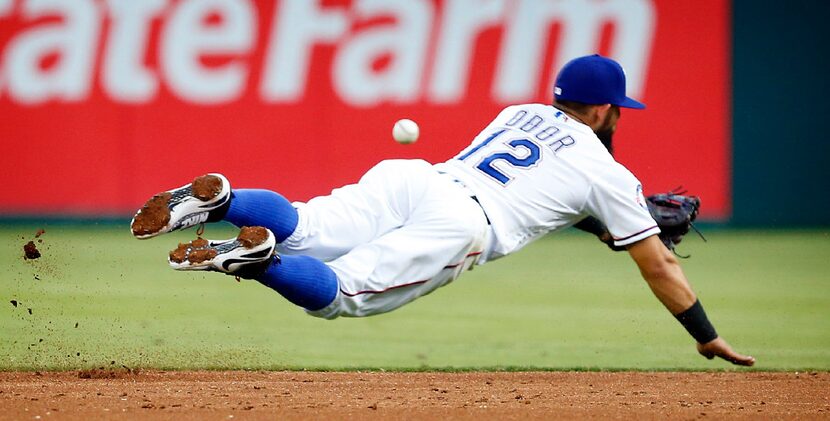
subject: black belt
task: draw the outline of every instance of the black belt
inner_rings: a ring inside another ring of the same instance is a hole
[[[491,226],[491,222],[487,214],[477,197],[478,196],[472,195],[471,198],[472,199],[478,204],[482,211],[486,219],[487,224]]]

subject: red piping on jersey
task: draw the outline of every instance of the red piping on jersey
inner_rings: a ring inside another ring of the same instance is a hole
[[[353,293],[346,292],[341,287],[340,292],[345,295],[351,297],[364,294],[377,294],[387,292],[395,289],[422,284],[423,284],[431,280],[431,278],[425,280],[417,281],[405,284],[393,286],[385,289],[376,291],[372,290],[366,290]],[[442,269],[451,269],[456,267],[464,263],[464,261],[451,265],[446,266]],[[474,252],[476,253],[471,253],[465,256],[465,260],[469,257],[479,255],[482,253],[480,252]]]
[[[457,263],[452,265],[446,266],[443,268],[446,269],[454,268],[464,263],[464,261]],[[483,252],[474,252],[476,253],[471,253],[465,256],[465,261],[467,257],[469,257],[479,255]]]
[[[377,291],[369,290],[361,291],[353,293],[349,293],[340,288],[341,293],[347,296],[352,297],[363,294],[377,294],[382,293],[396,289],[425,283],[429,281],[429,279],[426,280],[418,281],[406,284],[399,285],[390,287],[386,289]]]
[[[623,241],[631,238],[641,234],[658,227],[657,225],[650,227],[641,231],[628,236],[627,237],[619,238],[613,237],[614,241]]]

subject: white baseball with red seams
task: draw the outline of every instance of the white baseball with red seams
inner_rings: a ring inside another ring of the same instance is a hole
[[[418,124],[409,119],[400,119],[394,124],[392,134],[396,142],[403,144],[408,144],[413,143],[418,139],[420,130]]]

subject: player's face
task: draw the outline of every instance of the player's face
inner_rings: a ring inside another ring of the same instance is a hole
[[[613,104],[609,109],[605,117],[605,120],[600,128],[600,131],[610,131],[611,134],[615,133],[617,121],[619,120],[621,114],[620,107]]]

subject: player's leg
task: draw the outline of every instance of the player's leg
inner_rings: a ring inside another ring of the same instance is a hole
[[[419,205],[429,188],[426,175],[437,176],[431,166],[423,161],[397,161],[379,164],[365,175],[358,184],[335,190],[331,195],[314,199],[307,204],[298,203],[299,213],[282,195],[265,190],[235,190],[224,219],[237,225],[264,225],[276,242],[281,242],[291,229],[295,231],[283,244],[289,253],[271,261],[256,250],[248,250],[238,246],[234,239],[222,241],[197,240],[181,246],[171,254],[171,266],[180,270],[212,270],[254,279],[275,290],[292,302],[310,311],[315,311],[329,305],[337,295],[338,281],[334,271],[322,262],[321,258],[341,255],[356,246],[404,224]],[[245,262],[244,267],[231,267],[228,262]],[[261,262],[243,261],[250,256],[259,257]],[[303,250],[311,255],[295,255]],[[198,260],[199,264],[192,264],[190,260]]]
[[[407,224],[411,214],[421,203],[421,199],[429,189],[428,175],[435,175],[435,171],[429,163],[421,160],[387,160],[378,164],[368,171],[357,183],[333,190],[330,195],[313,198],[306,203],[294,203],[299,216],[296,231],[277,247],[282,255],[307,255],[326,261],[331,261],[349,252],[355,247],[365,244]]]
[[[294,232],[298,221],[297,210],[285,197],[274,191],[262,189],[233,189],[227,211],[222,219],[238,227],[249,226],[263,226],[272,231],[276,238],[277,243],[281,243]]]
[[[238,226],[263,226],[269,228],[277,238],[279,252],[284,255],[305,255],[328,261],[338,258],[360,244],[364,244],[406,223],[408,216],[419,203],[419,198],[426,192],[423,173],[434,173],[433,166],[422,160],[388,160],[378,164],[371,169],[356,183],[333,190],[330,195],[313,198],[306,203],[298,202],[291,203],[279,193],[266,190],[234,189],[224,219]]]
[[[417,208],[409,217],[406,225],[390,232],[366,244],[355,247],[352,251],[328,264],[340,280],[337,295],[330,305],[317,311],[308,311],[312,315],[325,318],[366,316],[391,311],[451,282],[477,261],[485,246],[488,226],[480,206],[457,186],[443,179],[432,184]]]
[[[225,240],[208,240],[200,238],[185,244],[181,244],[169,254],[169,264],[176,270],[201,270],[214,271],[248,279],[255,279],[278,292],[291,302],[308,310],[318,310],[330,304],[336,296],[338,287],[337,278],[333,271],[321,261],[307,256],[279,256],[276,252],[276,236],[266,227],[242,227],[237,237]]]
[[[312,256],[284,255],[277,259],[262,254],[260,249],[242,249],[234,239],[219,242],[199,240],[183,245],[171,254],[171,266],[177,269],[192,269],[213,270],[254,279],[275,290],[293,303],[320,317],[360,316],[390,311],[451,281],[472,264],[482,248],[487,227],[481,208],[456,185],[439,176],[428,166],[414,165],[409,178],[418,181],[410,184],[400,180],[391,195],[398,190],[415,190],[396,194],[413,195],[416,200],[392,208],[408,210],[400,215],[407,221],[406,225],[380,236],[327,265]],[[252,256],[260,261],[245,261]]]
[[[131,224],[135,237],[148,238],[164,233],[204,223],[225,220],[237,226],[263,226],[272,230],[278,241],[281,253],[307,255],[327,261],[341,256],[356,246],[372,240],[404,224],[408,214],[417,203],[424,190],[422,178],[413,174],[432,170],[428,163],[418,160],[391,160],[380,163],[365,174],[358,183],[336,189],[329,195],[315,198],[306,203],[291,203],[279,193],[266,190],[242,189],[231,190],[229,181],[218,173],[198,177],[193,183],[154,196],[137,213]],[[210,180],[214,190],[201,193],[202,180]]]
[[[277,256],[275,236],[268,229],[243,227],[238,238],[223,241],[197,240],[180,246],[170,254],[170,266],[180,270],[211,270],[256,280],[278,292],[291,302],[306,309],[312,315],[327,318],[342,316],[360,317],[391,311],[452,281],[473,264],[484,247],[488,227],[482,210],[461,188],[435,173],[424,172],[421,179],[428,186],[418,203],[407,216],[407,224],[355,248],[343,256],[327,264],[312,256],[292,255]],[[253,237],[261,240],[246,240]]]

